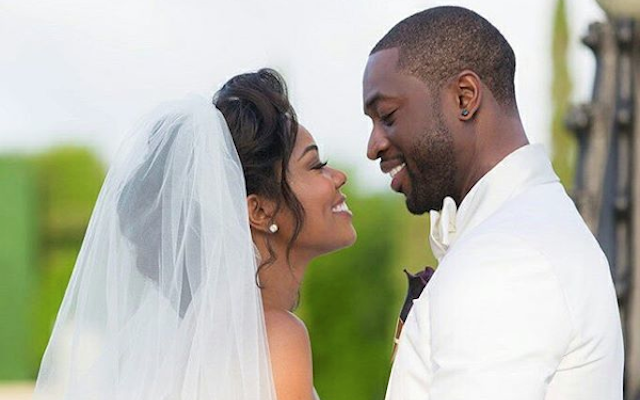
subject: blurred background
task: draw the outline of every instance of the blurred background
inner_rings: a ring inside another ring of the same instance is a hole
[[[301,121],[320,144],[322,156],[349,173],[348,195],[359,239],[353,248],[316,260],[307,272],[298,314],[306,321],[312,339],[317,390],[323,399],[383,399],[388,376],[395,324],[407,288],[403,268],[414,271],[435,263],[428,246],[428,217],[411,216],[405,209],[403,198],[390,192],[388,179],[365,155],[370,124],[361,111],[361,77],[371,47],[396,23],[415,12],[441,4],[463,5],[480,13],[500,29],[515,50],[517,60],[516,91],[521,115],[531,141],[545,145],[565,185],[571,192],[580,155],[577,138],[565,128],[570,105],[592,99],[597,62],[593,52],[580,42],[590,22],[608,19],[595,0],[546,0],[519,2],[507,0],[431,1],[327,0],[322,2],[273,0],[216,1],[212,0],[89,0],[22,1],[0,0],[0,273],[0,399],[28,399],[60,303],[106,170],[129,126],[158,103],[195,92],[209,97],[232,75],[268,66],[284,74]],[[573,121],[577,130],[581,129],[579,114]]]

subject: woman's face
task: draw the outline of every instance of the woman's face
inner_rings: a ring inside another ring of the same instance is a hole
[[[356,233],[352,224],[352,214],[349,210],[346,203],[346,197],[340,190],[347,180],[346,175],[341,171],[330,167],[320,159],[318,149],[312,135],[300,124],[296,142],[289,161],[288,170],[289,185],[304,209],[305,215],[302,229],[294,244],[293,250],[313,257],[331,252],[352,245],[356,239]],[[288,232],[293,226],[293,217],[288,213],[283,213],[283,217],[287,219],[285,225]]]

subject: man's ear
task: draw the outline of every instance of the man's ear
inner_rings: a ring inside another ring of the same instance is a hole
[[[462,121],[471,120],[479,109],[482,101],[482,84],[480,79],[475,72],[469,70],[465,70],[456,76],[454,83],[456,87],[459,110],[458,118]]]
[[[274,223],[273,217],[274,217],[276,209],[276,205],[274,201],[266,199],[264,197],[254,194],[247,196],[247,203],[250,226],[254,229],[265,233],[269,233],[269,226]]]

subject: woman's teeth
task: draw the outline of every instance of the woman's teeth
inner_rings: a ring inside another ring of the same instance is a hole
[[[392,169],[389,173],[390,177],[393,179],[406,165],[406,163],[402,163],[402,164]]]
[[[345,201],[333,207],[332,210],[334,213],[343,212],[348,212],[350,211]]]

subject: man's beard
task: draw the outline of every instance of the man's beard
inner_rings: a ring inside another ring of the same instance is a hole
[[[420,215],[431,210],[440,210],[445,197],[454,195],[454,178],[456,174],[456,168],[453,145],[453,138],[451,133],[444,124],[442,116],[438,114],[434,131],[422,133],[408,155],[412,162],[410,167],[408,162],[406,167],[411,183],[410,193],[406,193],[406,204],[409,211],[413,214]]]

